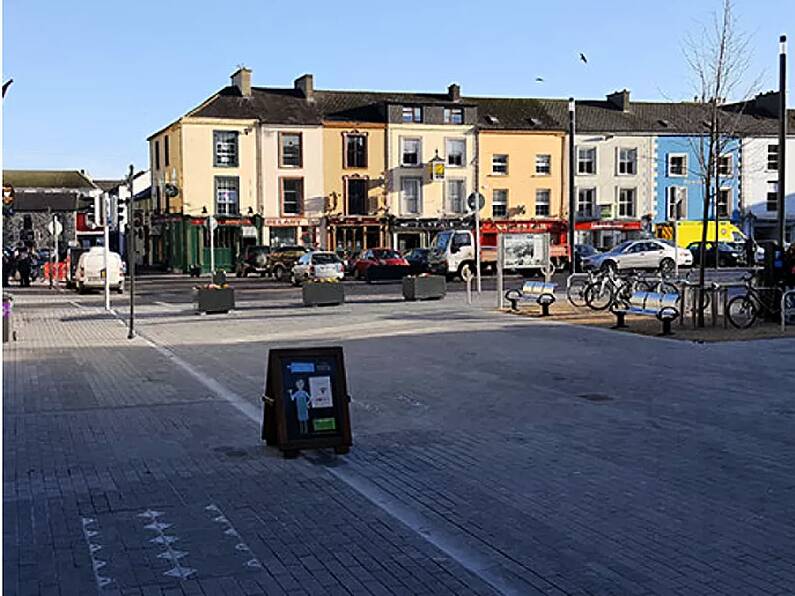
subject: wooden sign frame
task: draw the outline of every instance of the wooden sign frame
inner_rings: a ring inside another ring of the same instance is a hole
[[[348,394],[343,351],[342,347],[320,347],[316,348],[282,348],[269,350],[265,384],[262,438],[268,445],[277,447],[287,456],[292,456],[302,449],[328,448],[333,447],[338,454],[347,453],[352,444]],[[321,407],[311,405],[312,379],[321,379],[323,387],[331,385],[331,406]],[[296,437],[294,417],[299,408],[290,403],[294,391],[301,392],[303,404],[301,408],[306,418],[297,424],[306,427],[306,432],[299,431],[305,438]],[[294,366],[304,366],[305,370],[291,370],[294,388],[285,385],[285,370]],[[319,423],[329,424],[333,420],[334,432],[329,432],[325,429],[318,429]],[[325,367],[329,364],[333,370],[326,370],[324,375],[315,369],[319,362]],[[312,417],[312,410],[326,410],[323,418]],[[308,377],[312,374],[323,376]]]

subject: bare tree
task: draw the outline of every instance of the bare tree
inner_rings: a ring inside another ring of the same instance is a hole
[[[721,159],[739,140],[738,134],[744,114],[743,102],[751,98],[759,83],[759,78],[745,88],[750,61],[749,38],[738,27],[731,0],[722,0],[720,10],[713,15],[710,23],[701,27],[700,32],[686,36],[683,50],[692,75],[695,98],[693,109],[688,111],[691,146],[697,162],[692,170],[703,184],[702,229],[699,265],[699,296],[704,296],[705,280],[707,231],[711,205],[715,220],[715,255],[717,268],[718,254],[719,202],[722,178],[733,177],[734,171],[723,172]],[[698,326],[704,327],[703,301],[698,306]],[[726,109],[731,100],[734,109]],[[737,166],[732,162],[731,171]]]

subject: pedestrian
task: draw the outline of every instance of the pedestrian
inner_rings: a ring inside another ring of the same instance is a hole
[[[32,266],[30,253],[27,248],[23,245],[19,250],[17,258],[17,267],[20,277],[20,287],[30,287],[30,278]]]
[[[9,287],[10,283],[9,280],[13,275],[15,271],[15,264],[13,251],[10,249],[3,249],[3,279],[2,283],[3,287]]]
[[[755,243],[753,239],[748,236],[745,241],[744,248],[746,264],[747,267],[754,267],[756,264],[756,247]]]

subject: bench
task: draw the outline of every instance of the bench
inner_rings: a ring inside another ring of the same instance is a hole
[[[671,335],[671,324],[680,314],[678,303],[680,295],[672,293],[665,294],[656,292],[642,291],[635,291],[631,296],[628,302],[615,304],[611,309],[617,320],[615,328],[626,328],[625,317],[628,314],[656,317],[662,324],[662,336]]]
[[[505,298],[511,303],[511,310],[517,311],[519,302],[533,300],[542,307],[542,316],[549,316],[549,308],[556,300],[554,293],[557,284],[552,283],[528,281],[524,283],[522,289],[510,289],[505,294]]]

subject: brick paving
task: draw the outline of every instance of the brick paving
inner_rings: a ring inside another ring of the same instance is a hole
[[[379,298],[331,310],[296,308],[290,299],[252,301],[229,317],[196,317],[175,305],[144,306],[139,328],[147,338],[254,405],[261,391],[265,352],[272,346],[333,343],[345,346],[353,404],[354,449],[342,459],[315,452],[288,462],[259,444],[256,424],[143,340],[126,341],[121,324],[95,310],[96,298],[80,299],[83,308],[63,304],[64,297],[22,296],[20,341],[5,352],[5,593],[118,593],[127,594],[370,593],[721,594],[789,594],[795,588],[795,542],[793,409],[795,342],[789,340],[703,345],[638,337],[503,316],[455,301],[411,305]],[[185,555],[159,558],[167,549],[156,537],[174,536],[170,549]]]

